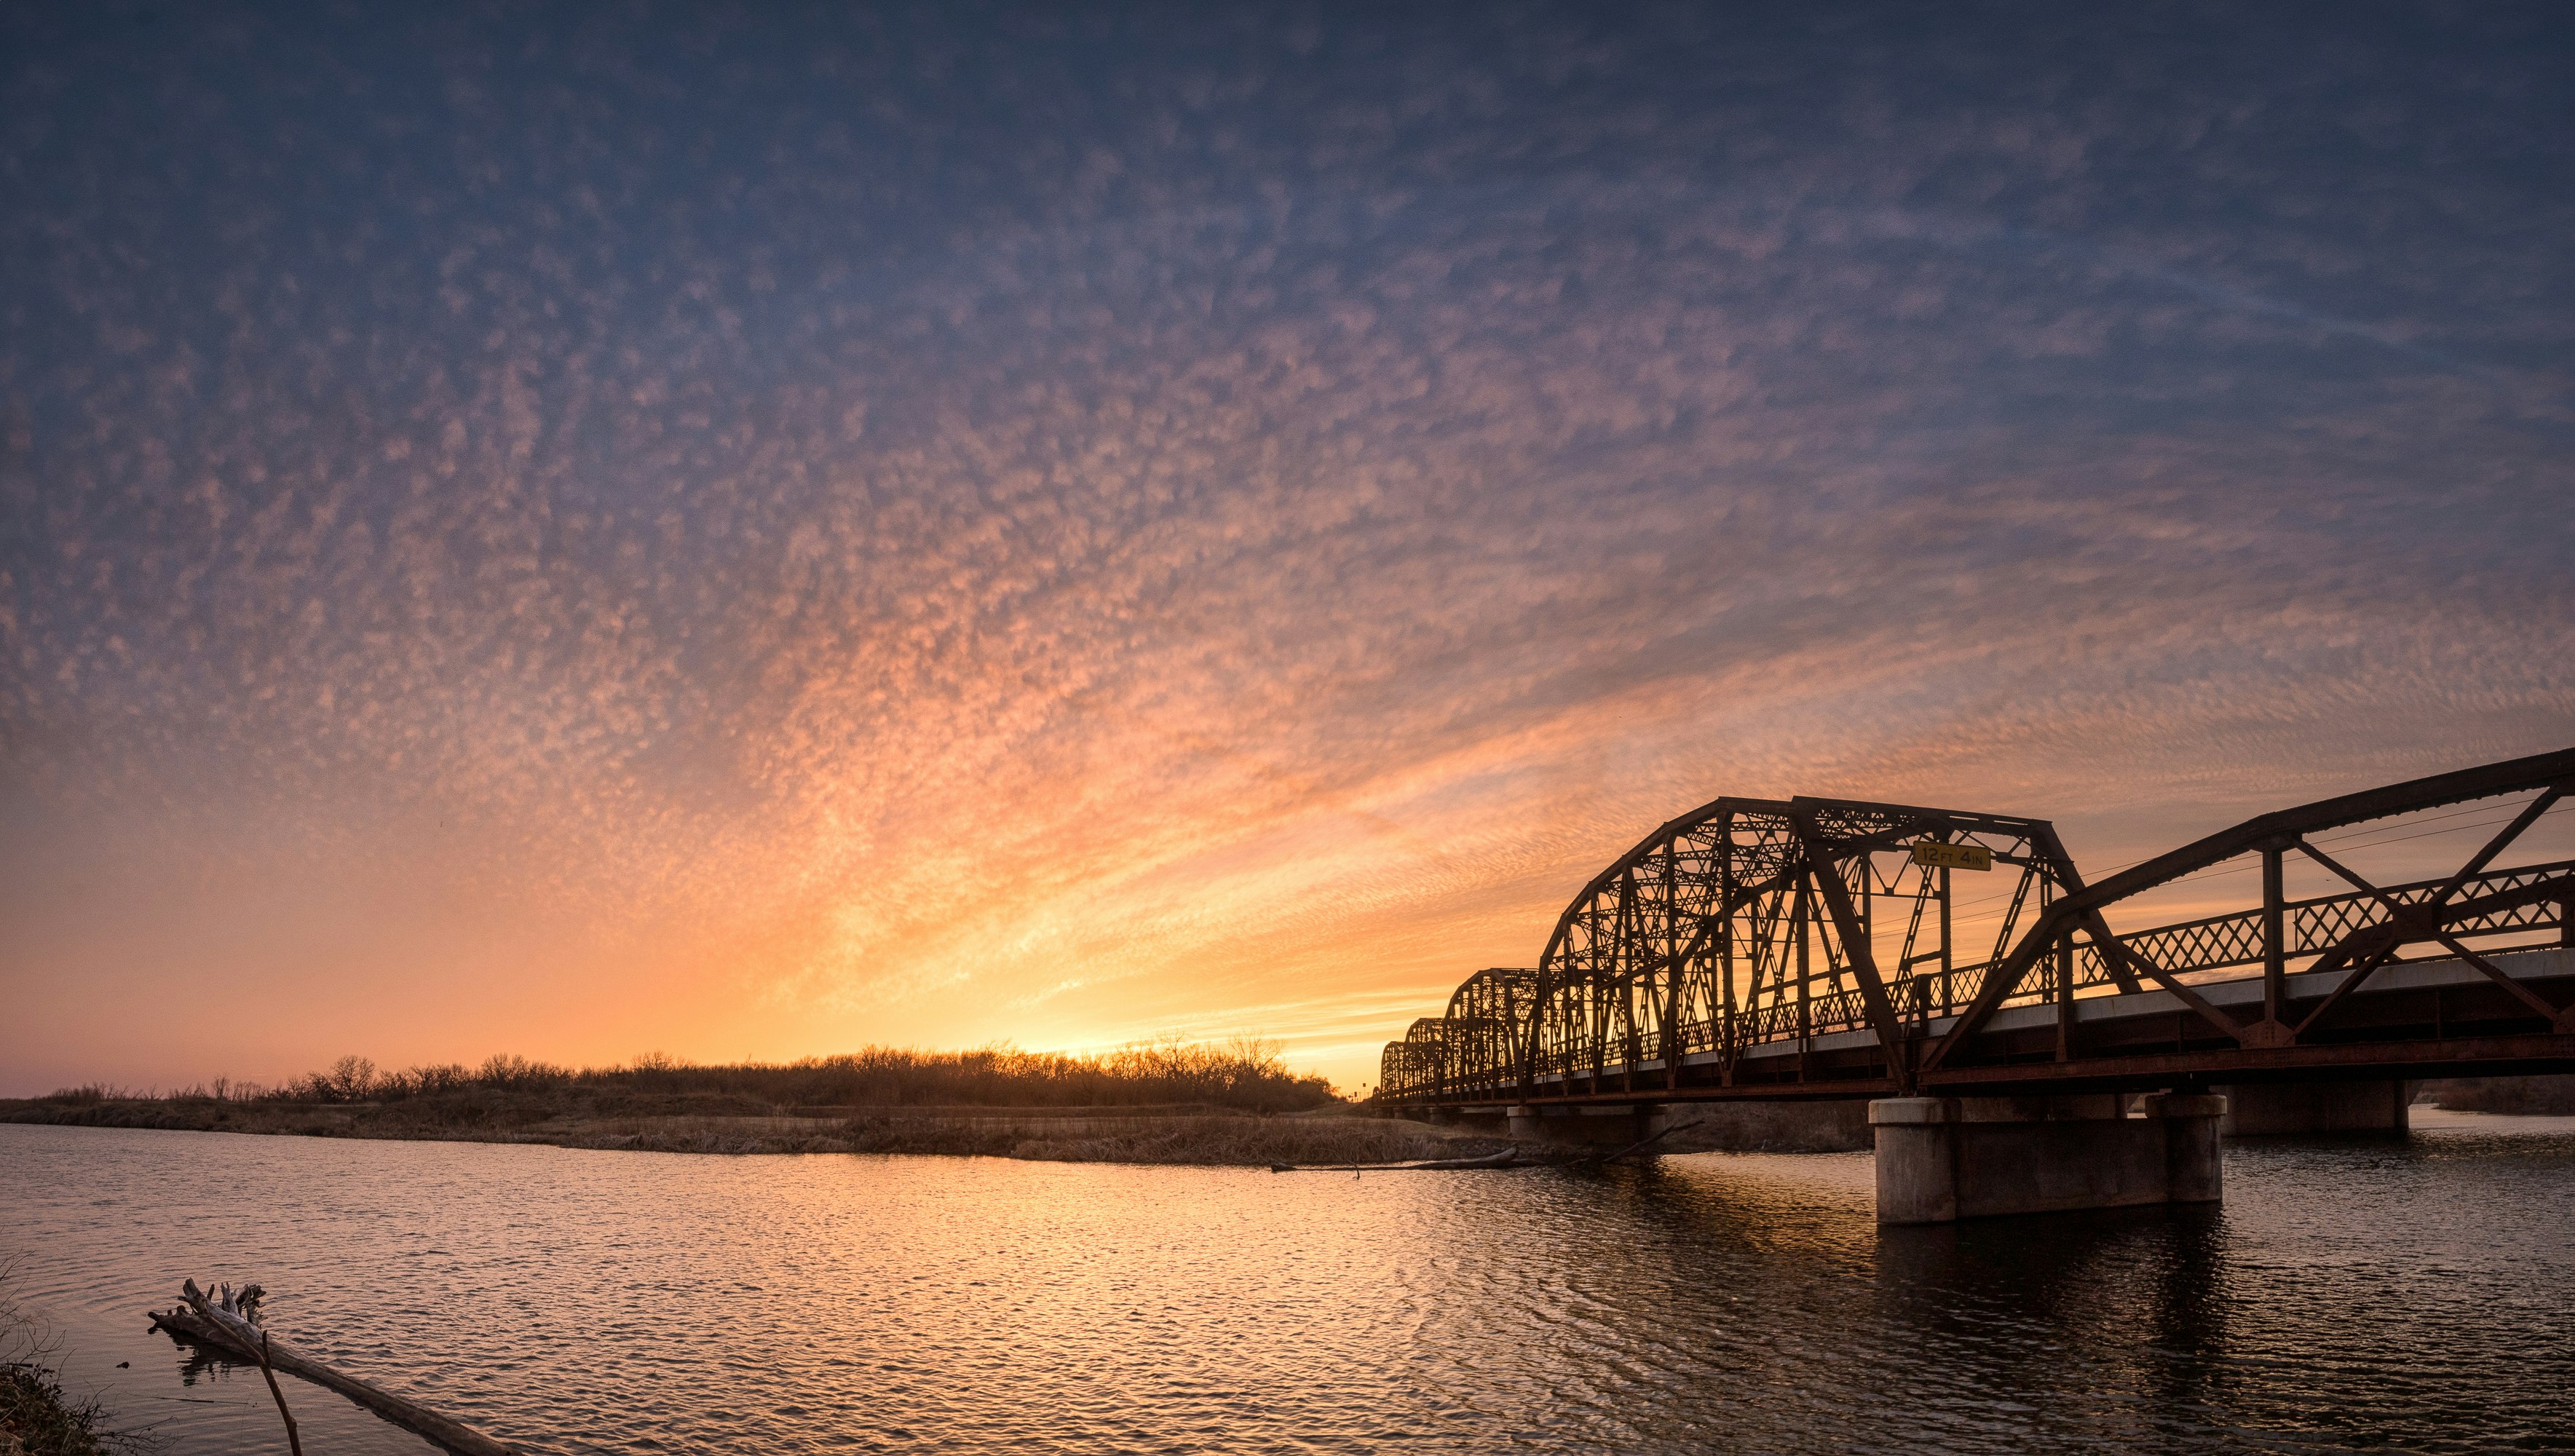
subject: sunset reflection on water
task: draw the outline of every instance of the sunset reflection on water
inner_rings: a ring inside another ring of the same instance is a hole
[[[257,1406],[176,1406],[178,1355],[138,1318],[180,1275],[261,1279],[289,1336],[534,1451],[1081,1450],[1778,1450],[2481,1449],[2558,1429],[2554,1394],[2575,1382],[2575,1303],[2554,1292],[2575,1244],[2560,1215],[2575,1191],[2575,1126],[2440,1115],[2406,1141],[2232,1146],[2227,1204],[1882,1231],[1872,1223],[1867,1155],[1689,1155],[1638,1168],[1358,1176],[910,1157],[717,1157],[0,1126],[0,1159],[25,1172],[0,1198],[40,1303],[66,1335],[71,1380],[133,1410],[180,1413],[193,1450],[248,1452],[274,1437]],[[355,1420],[333,1450],[412,1451],[407,1437]]]

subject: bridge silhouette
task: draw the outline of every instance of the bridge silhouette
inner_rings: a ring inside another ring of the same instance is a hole
[[[2575,860],[2528,862],[2514,847],[2575,784],[2575,747],[2392,784],[2267,813],[2087,884],[2046,819],[1831,798],[1720,798],[1661,825],[1585,885],[1559,917],[1536,966],[1480,970],[1384,1051],[1375,1102],[1393,1111],[1507,1118],[1516,1135],[1614,1137],[1668,1120],[1678,1105],[1869,1098],[1879,1154],[1880,1218],[1903,1212],[1901,1142],[1928,1146],[1934,1216],[2214,1195],[2216,1117],[2232,1110],[2238,1130],[2401,1125],[2408,1079],[2575,1070]],[[2491,827],[2475,810],[2492,803],[2502,822],[2451,872],[2380,884],[2351,867],[2358,849]],[[2259,893],[2177,922],[2113,927],[2192,878],[2217,886],[2259,865]],[[2056,1191],[2012,1191],[1968,1169],[2018,1159]],[[2102,1161],[2149,1164],[2163,1147],[2167,1174],[2127,1176]],[[2292,870],[2333,892],[2290,898]],[[2135,1094],[2160,1094],[2143,1131]],[[1963,902],[1955,892],[1970,875],[1986,888]],[[2383,820],[2402,832],[2352,835]]]

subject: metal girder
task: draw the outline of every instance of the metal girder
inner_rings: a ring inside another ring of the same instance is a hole
[[[1869,858],[1919,839],[1969,843],[2020,870],[2024,895],[2031,875],[2047,878],[2069,871],[2046,823],[2020,816],[1827,798],[1759,799],[1728,796],[1664,824],[1592,879],[1560,915],[1537,969],[1530,1017],[1519,1029],[1518,1083],[1526,1089],[1542,1076],[1617,1074],[1633,1085],[1643,1047],[1653,1047],[1665,1086],[1675,1084],[1677,1057],[1718,1045],[1731,1049],[1773,1039],[1791,1027],[1801,1039],[1851,1024],[1874,1023],[1899,1046],[1899,1011],[1870,945]],[[1933,882],[1926,868],[1914,877],[1917,897],[1929,894]],[[1946,966],[1953,959],[1944,940],[1938,959]]]
[[[1941,1084],[2003,1070],[1975,1047],[2003,1005],[2037,999],[2058,1005],[2053,1060],[2069,1077],[2098,1061],[2078,1045],[2077,991],[2170,992],[2191,1019],[2239,1058],[2284,1055],[2321,1030],[2405,944],[2430,944],[2481,970],[2500,992],[2559,1033],[2575,1036],[2575,1008],[2561,1009],[2500,971],[2462,939],[2551,930],[2575,945],[2575,861],[2495,867],[2492,862],[2575,782],[2575,748],[2406,781],[2262,815],[2087,885],[2046,819],[1849,799],[1721,797],[1662,824],[1590,880],[1559,915],[1536,967],[1482,970],[1458,988],[1442,1017],[1424,1017],[1384,1053],[1380,1096],[1428,1100],[1536,1096],[1542,1079],[1556,1097],[1704,1094],[1815,1095],[1873,1085]],[[2533,789],[2540,794],[2453,875],[2406,884],[2373,886],[2306,841],[2329,828]],[[2255,853],[2303,853],[2351,881],[2355,892],[2288,901],[2273,886],[2256,908],[2114,934],[2104,908],[2226,858]],[[1915,854],[1887,873],[1879,858],[1924,840],[1972,849],[2019,874],[1991,954],[1962,957],[1952,943],[1948,872]],[[2213,1004],[2184,977],[2260,964],[2269,989],[2257,1019],[2243,1022]],[[2307,970],[2343,970],[2332,991],[2294,1016],[2285,1007],[2286,961],[2312,956]],[[1878,904],[1896,900],[1901,947],[1879,945]],[[1817,1040],[1863,1031],[1867,1049],[1812,1056]],[[1746,1062],[1748,1051],[1794,1041],[1797,1054]],[[1951,1022],[1937,1038],[1923,1036],[1935,1015]],[[2023,930],[2021,914],[2035,897],[2038,917]],[[1938,948],[1917,950],[1929,925]],[[2045,1075],[2015,1066],[2014,1082]]]
[[[2284,845],[2325,830],[2464,801],[2535,790],[2555,798],[2575,777],[2575,747],[2407,781],[2263,814],[2133,866],[2064,899],[1991,973],[1965,1016],[1924,1052],[1923,1069],[1936,1068],[1972,1037],[2015,990],[2046,945],[2104,907],[2200,869],[2273,845]],[[2478,866],[2472,862],[2457,877],[2467,878]]]
[[[1891,1071],[1900,1087],[1910,1091],[1911,1078],[1904,1037],[1874,960],[1870,933],[1859,917],[1833,851],[1834,842],[1822,835],[1814,809],[1801,807],[1791,812],[1807,851],[1807,874],[1822,896],[1878,1034]],[[1874,843],[1874,836],[1863,836],[1860,843]]]

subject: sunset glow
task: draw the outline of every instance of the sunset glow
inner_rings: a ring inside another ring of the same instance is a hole
[[[1001,16],[971,35],[861,16],[607,29],[564,15],[283,24],[176,8],[10,20],[0,130],[0,1092],[293,1074],[353,1051],[379,1061],[795,1058],[874,1044],[1098,1049],[1145,1037],[1261,1035],[1354,1091],[1387,1040],[1477,966],[1530,964],[1574,891],[1655,824],[1721,793],[1845,795],[2053,816],[2079,863],[2109,866],[2298,799],[2575,742],[2575,321],[2563,73],[2502,34],[2427,38],[2407,71],[2229,15],[2100,47],[2036,27],[1968,36],[1839,22],[1754,31],[1715,14],[1607,29],[1571,10],[1483,21]]]

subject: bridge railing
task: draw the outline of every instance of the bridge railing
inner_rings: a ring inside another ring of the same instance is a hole
[[[1788,1042],[1871,1026],[1870,1010],[1857,987],[1816,988],[1811,977],[1801,1014],[1792,983],[1776,985],[1727,1017],[1694,1014],[1675,1021],[1668,1043],[1659,1027],[1606,1036],[1567,1036],[1539,1046],[1531,1074],[1548,1079],[1624,1069],[1660,1057],[1666,1044],[1686,1056]],[[1485,1016],[1465,1022],[1422,1017],[1402,1041],[1387,1044],[1381,1068],[1380,1095],[1399,1098],[1493,1091],[1517,1084],[1519,1048],[1527,1044],[1525,1020]],[[2464,940],[2568,930],[2568,884],[2575,875],[2575,858],[2485,871],[2465,878],[2448,896],[2447,932]],[[2177,978],[2201,981],[2265,961],[2263,910],[2253,909],[2124,932],[2122,944]],[[2282,907],[2283,955],[2293,961],[2323,955],[2393,918],[2385,899],[2408,905],[2430,904],[2451,882],[2445,878],[2384,887],[2383,895],[2355,892],[2288,901]],[[1899,1013],[1916,1021],[1976,998],[1993,962],[1955,966],[1945,973],[1946,996],[1933,992],[1930,974],[1903,977],[1896,986]],[[2072,982],[2077,993],[2117,986],[2104,946],[2079,940],[2072,948]],[[2046,1003],[2053,992],[2033,980],[2031,988],[2002,1000],[2004,1006]],[[1566,986],[1559,996],[1588,995],[1592,987]]]
[[[2486,902],[2474,913],[2444,920],[2450,934],[2464,937],[2564,928],[2564,901],[2549,895],[2519,895],[2514,892],[2542,888],[2575,872],[2575,859],[2486,871],[2467,879],[2450,898],[2469,905]],[[2265,956],[2263,910],[2256,908],[2121,935],[2127,947],[2177,976],[2263,963]],[[2349,892],[2286,902],[2283,906],[2284,954],[2293,959],[2330,952],[2361,930],[2386,927],[2393,915],[2377,895]],[[2079,988],[2113,983],[2101,946],[2079,946],[2076,983]],[[2427,905],[2450,881],[2444,877],[2385,887],[2385,895],[2407,905]]]

